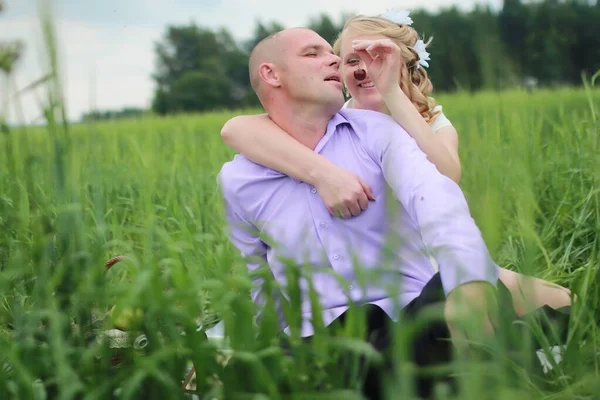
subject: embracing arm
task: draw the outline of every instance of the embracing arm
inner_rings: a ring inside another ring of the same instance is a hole
[[[441,173],[458,183],[461,177],[461,167],[458,155],[458,141],[456,130],[451,126],[442,128],[439,132],[434,132],[412,103],[400,88],[401,87],[397,87],[385,95],[384,99],[393,119],[407,131],[415,140],[420,149],[426,154],[428,159],[434,164]]]
[[[227,145],[254,162],[305,182],[316,185],[322,171],[334,167],[333,163],[299,143],[273,122],[267,114],[236,116],[225,123],[221,131],[221,136]]]
[[[357,176],[339,167],[324,157],[311,150],[294,139],[275,124],[266,113],[260,115],[238,116],[226,122],[221,131],[221,135],[226,144],[254,162],[313,185],[319,192],[330,212],[334,215],[340,214],[345,217],[356,215],[368,207],[368,200],[374,200],[370,187]]]

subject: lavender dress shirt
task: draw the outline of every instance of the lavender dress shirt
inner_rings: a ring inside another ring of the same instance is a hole
[[[291,260],[304,270],[311,271],[311,280],[318,294],[323,312],[323,321],[326,326],[344,312],[350,304],[377,304],[395,321],[398,317],[398,311],[419,295],[424,286],[435,274],[428,252],[432,253],[437,263],[446,295],[459,285],[473,281],[486,281],[495,286],[498,278],[498,268],[491,258],[479,230],[471,216],[465,197],[457,184],[439,172],[408,134],[389,116],[378,112],[343,108],[329,121],[326,132],[314,150],[339,166],[353,172],[371,185],[376,201],[358,216],[349,219],[337,218],[331,215],[313,186],[257,164],[240,155],[224,165],[218,178],[224,197],[230,240],[244,256],[251,271],[266,263],[287,298],[283,259]],[[313,334],[307,281],[303,280],[301,286],[303,295],[301,335],[306,337]],[[263,302],[261,282],[259,278],[252,292],[252,299],[259,304]],[[288,324],[280,314],[281,329],[289,333]]]

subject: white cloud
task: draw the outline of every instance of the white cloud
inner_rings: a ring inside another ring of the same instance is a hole
[[[67,105],[69,120],[76,120],[94,104],[100,109],[113,109],[128,106],[148,107],[152,96],[153,86],[151,75],[154,65],[153,42],[160,37],[161,32],[151,28],[125,27],[123,28],[91,27],[83,23],[73,22],[60,22],[56,27],[60,73]],[[34,18],[8,21],[7,26],[12,38],[21,38],[26,44],[25,56],[19,64],[16,75],[17,83],[20,88],[44,75],[48,70],[43,53],[42,38],[37,27],[38,21]],[[33,93],[22,97],[24,105],[26,121],[30,122],[41,114]],[[20,122],[12,109],[8,121]],[[43,92],[38,89],[38,95],[43,96]]]

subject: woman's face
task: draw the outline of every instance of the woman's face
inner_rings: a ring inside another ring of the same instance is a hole
[[[353,100],[353,107],[381,112],[386,112],[387,109],[384,100],[375,87],[367,72],[365,79],[361,80],[357,80],[354,76],[354,72],[360,69],[365,69],[365,65],[354,51],[352,44],[352,40],[371,40],[388,39],[383,35],[360,35],[349,32],[343,36],[341,44],[340,53],[342,59],[340,69],[343,81]]]

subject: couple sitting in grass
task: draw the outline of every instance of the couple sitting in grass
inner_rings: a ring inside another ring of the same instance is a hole
[[[498,267],[492,260],[458,183],[461,176],[457,131],[428,94],[433,90],[426,71],[429,55],[407,12],[393,10],[376,17],[359,16],[349,19],[333,47],[315,32],[302,28],[287,29],[263,39],[252,51],[249,62],[250,82],[266,111],[267,115],[240,116],[228,121],[221,131],[225,141],[240,154],[224,165],[219,175],[232,242],[247,260],[250,271],[266,264],[285,292],[286,282],[284,260],[292,260],[305,272],[311,269],[310,282],[318,294],[326,329],[342,326],[352,312],[366,313],[367,339],[380,353],[387,353],[393,344],[393,328],[401,329],[403,321],[417,318],[424,309],[439,304],[444,312],[439,321],[428,324],[414,335],[412,360],[419,368],[451,361],[454,349],[467,349],[465,342],[496,333],[498,313],[506,315],[505,301],[509,302],[513,321],[540,309],[566,316],[572,301],[568,289]],[[382,380],[396,368],[388,356],[384,367],[365,366],[364,395],[371,399],[382,398]],[[316,333],[305,279],[300,286],[303,295],[301,336],[309,342]],[[434,381],[423,376],[418,382],[419,396],[431,395]],[[259,279],[251,294],[254,301],[263,305],[265,294]],[[291,329],[281,317],[282,339]],[[476,325],[464,325],[465,315]],[[344,91],[351,96],[344,104]]]

